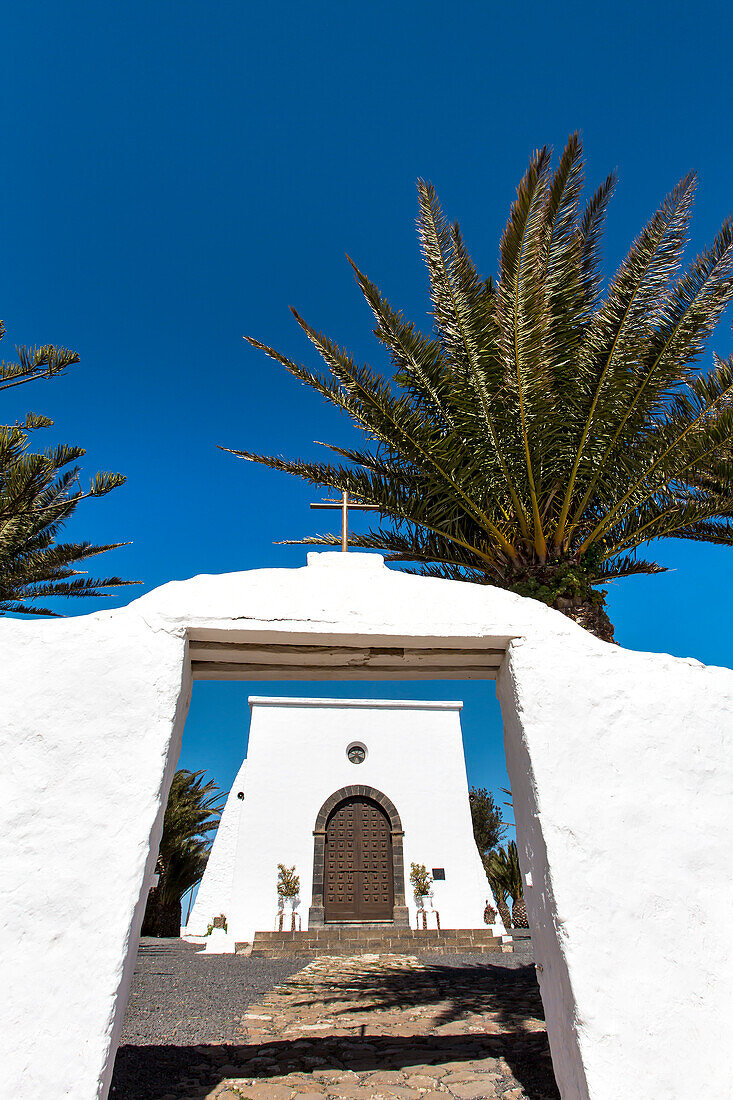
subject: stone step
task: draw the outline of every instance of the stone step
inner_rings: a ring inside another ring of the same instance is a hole
[[[424,945],[412,948],[381,945],[379,949],[368,949],[345,945],[333,949],[319,948],[272,948],[252,949],[250,957],[267,959],[302,958],[308,959],[327,956],[347,957],[362,954],[383,954],[410,955],[426,953],[438,955],[473,954],[493,954],[507,951],[507,947],[497,943],[493,945],[471,945],[458,948],[454,945]]]
[[[256,932],[250,955],[265,958],[290,957],[315,957],[319,955],[351,955],[363,953],[381,953],[412,954],[423,951],[443,954],[451,952],[483,953],[506,950],[489,929],[466,929],[418,930],[394,927],[372,928],[343,926],[338,928],[322,928],[296,932]],[[247,945],[237,944],[237,950],[243,951]]]
[[[279,944],[254,942],[252,951],[263,950],[291,950],[296,952],[300,950],[318,950],[322,952],[345,950],[353,953],[361,951],[372,952],[387,949],[405,951],[423,950],[441,947],[457,950],[471,950],[480,947],[491,947],[502,944],[500,940],[448,940],[427,938],[419,940],[391,939],[384,938],[367,941],[305,941],[298,943]]]
[[[382,938],[417,938],[432,937],[449,938],[494,939],[491,929],[478,928],[474,929],[411,929],[388,926],[383,928],[357,928],[352,930],[342,927],[335,930],[319,928],[295,932],[286,931],[280,932],[256,932],[256,940],[264,942],[269,941],[278,943],[290,941],[298,943],[314,939],[331,941],[340,939],[351,940]]]

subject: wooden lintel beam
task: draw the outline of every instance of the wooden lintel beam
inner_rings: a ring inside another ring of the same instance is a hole
[[[409,664],[449,664],[462,665],[466,662],[486,662],[499,665],[504,657],[504,649],[458,649],[418,647],[392,647],[376,646],[370,647],[326,646],[316,645],[310,646],[264,645],[258,644],[191,641],[190,646],[191,659],[199,661],[230,661],[234,663],[257,664],[304,664],[319,663],[337,666],[349,666],[369,664],[382,666],[395,662]]]
[[[255,678],[277,679],[282,678],[306,678],[323,676],[329,678],[348,678],[351,673],[371,672],[376,679],[382,674],[409,677],[412,672],[421,676],[439,678],[449,675],[455,678],[472,675],[484,675],[495,674],[501,666],[488,662],[484,663],[413,665],[408,663],[383,665],[319,665],[303,663],[295,664],[249,664],[244,662],[192,660],[192,670],[194,674],[228,674],[240,679]]]
[[[370,648],[376,652],[401,656],[404,652],[404,647],[399,646],[390,647],[378,646],[372,647],[361,645],[352,646],[333,644],[299,644],[277,643],[247,642],[232,642],[224,640],[202,641],[191,639],[189,643],[190,647],[205,652],[220,650],[227,650],[233,652],[248,653],[254,651],[273,654],[281,654],[330,653],[339,654],[358,653]]]

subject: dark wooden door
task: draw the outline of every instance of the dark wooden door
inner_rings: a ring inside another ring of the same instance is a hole
[[[393,916],[393,875],[390,826],[386,814],[377,804],[366,798],[350,797],[338,805],[329,818],[326,827],[324,880],[325,916],[326,922],[347,921],[391,920]]]

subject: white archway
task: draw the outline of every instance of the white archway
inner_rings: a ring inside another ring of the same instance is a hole
[[[723,1096],[729,1073],[727,1053],[713,1036],[731,1006],[731,975],[722,972],[730,935],[733,887],[726,874],[733,767],[733,672],[663,655],[633,653],[599,641],[553,610],[501,590],[404,574],[387,569],[379,555],[309,554],[307,568],[259,570],[171,583],[120,609],[63,621],[0,621],[0,694],[2,923],[5,1072],[9,1094],[29,1098],[45,1094],[91,1100],[107,1092],[171,777],[177,762],[193,677],[246,679],[497,678],[527,901],[556,1076],[564,1100],[611,1100],[629,1093],[680,1099],[689,1092],[685,1063],[694,1056],[698,1090]],[[696,896],[716,901],[691,912]]]

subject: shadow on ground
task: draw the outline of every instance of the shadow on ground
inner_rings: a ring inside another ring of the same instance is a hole
[[[359,1072],[468,1061],[479,1058],[503,1058],[530,1100],[558,1100],[545,1033],[510,1032],[495,1036],[439,1036],[349,1038],[308,1040],[308,1053],[299,1051],[296,1043],[285,1041],[250,1047],[231,1044],[189,1047],[161,1046],[124,1046],[118,1051],[111,1093],[115,1100],[156,1100],[168,1094],[184,1097],[204,1095],[226,1079],[239,1076],[263,1081],[289,1073],[323,1070],[351,1070]],[[269,1059],[278,1064],[268,1066]]]
[[[523,1030],[527,1021],[534,1018],[545,1021],[534,965],[510,968],[485,962],[456,965],[449,961],[428,963],[423,957],[423,966],[417,970],[381,971],[377,982],[371,973],[346,974],[342,980],[330,980],[328,996],[319,995],[334,1020],[354,1010],[348,1007],[338,1010],[337,1005],[350,998],[359,998],[359,1012],[392,1010],[405,1011],[433,1006],[436,1010],[434,1020],[436,1028],[458,1022],[475,1015],[491,1015],[500,1025],[519,1031]]]
[[[542,1008],[533,965],[514,968],[483,963],[456,965],[449,962],[430,962],[425,969],[382,975],[378,982],[359,972],[332,983],[327,997],[320,986],[318,999],[331,1011],[334,1027],[340,1027],[338,1003],[348,999],[358,1002],[358,1011],[435,1007],[430,1034],[405,1034],[409,1027],[399,1027],[399,1034],[364,1035],[364,1025],[348,1034],[269,1041],[261,1044],[213,1043],[178,1045],[123,1045],[117,1054],[111,1094],[114,1100],[157,1100],[166,1095],[184,1098],[207,1095],[223,1080],[238,1076],[262,1081],[296,1072],[352,1070],[359,1073],[388,1069],[404,1069],[423,1064],[459,1063],[479,1058],[502,1058],[530,1100],[558,1100],[546,1035],[541,1028]],[[469,1017],[486,1016],[483,1030],[464,1033]],[[300,985],[298,991],[307,994],[307,985]],[[464,1034],[458,1033],[463,1020]]]

